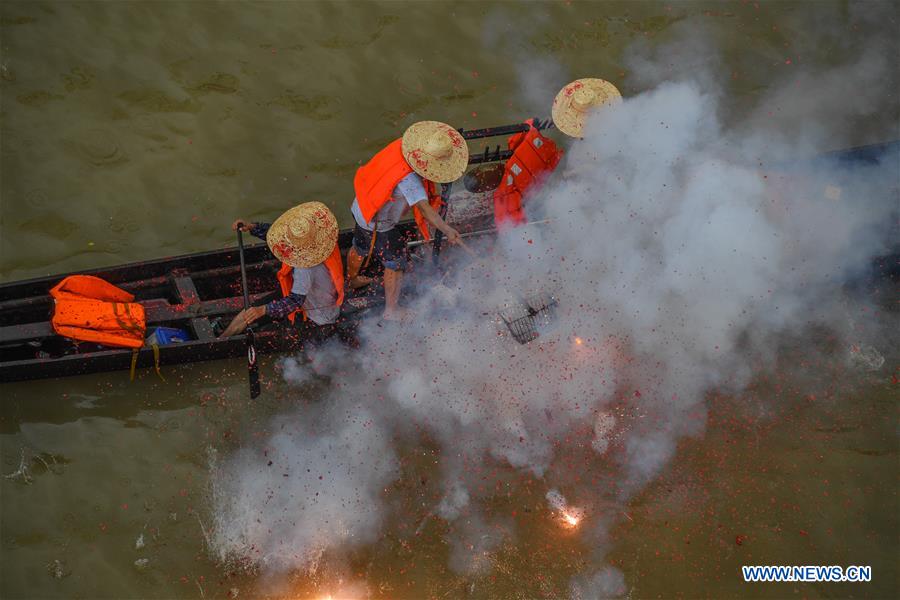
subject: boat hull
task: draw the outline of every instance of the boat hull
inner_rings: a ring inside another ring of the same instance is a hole
[[[242,356],[246,350],[244,335],[220,340],[216,334],[243,307],[238,248],[223,249],[79,272],[99,277],[130,292],[144,305],[149,327],[159,326],[176,327],[188,332],[190,341],[160,346],[159,361],[161,365],[176,364]],[[131,368],[133,355],[131,349],[110,349],[88,344],[75,344],[55,335],[49,321],[54,305],[48,291],[69,273],[0,285],[0,382],[59,377]],[[795,167],[819,163],[848,167],[877,164],[900,165],[900,140],[834,152],[785,164],[774,165],[765,169],[789,171]],[[264,243],[245,248],[251,303],[261,303],[280,294],[276,277],[279,264]],[[279,325],[271,324],[256,331],[256,349],[260,354],[297,349],[303,345],[308,333]],[[900,277],[900,248],[896,247],[874,261],[866,279],[894,286]],[[360,297],[350,293],[342,311],[347,321],[359,320],[383,301],[374,285]],[[154,352],[150,347],[138,351],[136,367],[145,368],[154,366]],[[352,230],[343,230],[339,236],[339,246],[345,254],[352,242]],[[399,225],[404,236],[410,240],[416,238],[415,223],[405,222]],[[456,227],[462,231],[484,229],[484,222],[466,221]],[[504,154],[490,154],[486,148],[483,158],[470,162],[477,163],[504,159]],[[498,134],[492,129],[471,133],[472,138]],[[373,276],[381,266],[375,260],[371,267]],[[490,202],[490,191],[484,198]]]

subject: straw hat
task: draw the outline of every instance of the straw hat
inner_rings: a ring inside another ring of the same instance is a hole
[[[324,262],[334,250],[338,237],[338,226],[336,218],[328,208],[320,202],[305,202],[283,213],[271,226],[267,234],[268,246],[278,259],[291,266],[299,268],[309,268]]]
[[[449,183],[462,176],[468,164],[468,148],[466,142],[457,130],[449,125],[435,121],[421,121],[410,126],[403,134],[401,147],[405,160],[417,174],[430,181],[438,183]]]
[[[563,133],[572,137],[582,137],[584,125],[587,117],[591,111],[602,106],[613,105],[621,102],[621,94],[614,85],[602,79],[594,78],[584,78],[572,82],[567,85],[558,93],[553,102],[551,115],[555,126]]]

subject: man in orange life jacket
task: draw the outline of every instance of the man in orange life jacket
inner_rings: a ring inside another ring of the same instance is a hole
[[[495,224],[499,229],[523,224],[527,221],[524,204],[530,194],[534,193],[556,168],[563,153],[551,139],[542,135],[533,125],[533,120],[528,120],[529,130],[509,137],[508,148],[514,152],[506,162],[501,183],[493,192]],[[555,125],[563,134],[581,139],[587,117],[594,111],[604,106],[615,104],[621,101],[621,95],[612,84],[601,79],[586,78],[577,80],[565,86],[555,97],[552,108],[552,116]]]
[[[411,206],[421,233],[426,240],[430,238],[427,223],[442,232],[452,244],[461,243],[459,233],[445,222],[436,210],[442,201],[436,184],[453,182],[463,174],[468,164],[468,149],[465,141],[456,129],[446,124],[434,121],[423,121],[411,125],[403,135],[378,153],[365,165],[358,170],[354,178],[355,198],[351,207],[356,224],[352,246],[347,255],[347,270],[351,287],[361,287],[371,282],[369,278],[360,276],[359,272],[374,256],[378,256],[384,266],[385,308],[383,316],[384,320],[403,320],[409,313],[398,306],[402,277],[406,264],[406,248],[395,226]]]
[[[283,296],[262,306],[253,306],[241,311],[223,333],[222,337],[238,334],[249,325],[264,316],[273,319],[288,319],[293,323],[299,313],[304,322],[308,319],[315,324],[323,335],[330,330],[340,314],[344,293],[344,276],[340,250],[337,244],[338,236],[337,220],[331,211],[321,202],[307,202],[288,210],[271,225],[240,220],[234,222],[233,229],[239,229],[266,240],[273,253],[282,263],[278,278]]]

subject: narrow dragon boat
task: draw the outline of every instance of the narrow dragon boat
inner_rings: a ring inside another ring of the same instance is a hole
[[[145,308],[148,331],[156,327],[178,328],[190,339],[158,346],[158,364],[175,364],[243,356],[246,350],[245,335],[219,339],[219,331],[244,307],[237,247],[78,272],[99,277],[131,293]],[[50,323],[53,306],[50,290],[69,273],[8,283],[0,285],[0,382],[59,377],[132,368],[134,357],[131,349],[105,347],[98,344],[78,343],[55,334]],[[244,248],[251,304],[263,302],[280,293],[276,277],[279,264],[263,242]],[[812,161],[835,161],[844,165],[888,163],[900,169],[900,140],[834,152],[814,157]],[[256,329],[255,344],[257,353],[271,353],[296,349],[304,343],[302,331],[277,322]],[[364,318],[384,302],[378,286],[360,294],[349,294],[342,309],[343,320],[348,323]],[[872,278],[897,283],[900,278],[900,247],[895,247],[874,263]],[[466,139],[475,139],[506,135],[523,131],[525,126],[512,125],[462,132]],[[508,158],[509,152],[498,147],[470,156],[470,164],[497,163]],[[454,222],[462,232],[485,228],[485,214],[464,216]],[[151,367],[157,362],[156,349],[148,346],[138,350],[135,364],[138,368]],[[343,230],[339,236],[339,245],[344,255],[352,243],[352,230]],[[399,224],[404,235],[413,240],[417,235],[413,222]],[[441,239],[437,234],[432,247],[433,257],[439,255]],[[524,308],[527,319],[541,308]],[[445,186],[445,197],[452,200],[449,186]],[[542,128],[552,127],[548,122],[538,122]],[[810,164],[808,158],[797,163]]]

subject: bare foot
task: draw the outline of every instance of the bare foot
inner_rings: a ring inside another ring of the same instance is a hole
[[[399,307],[391,311],[385,310],[382,317],[384,321],[402,322],[412,320],[415,316],[414,311]]]
[[[361,276],[357,276],[349,280],[349,285],[351,289],[358,289],[366,286],[372,283],[373,279],[369,277]]]

